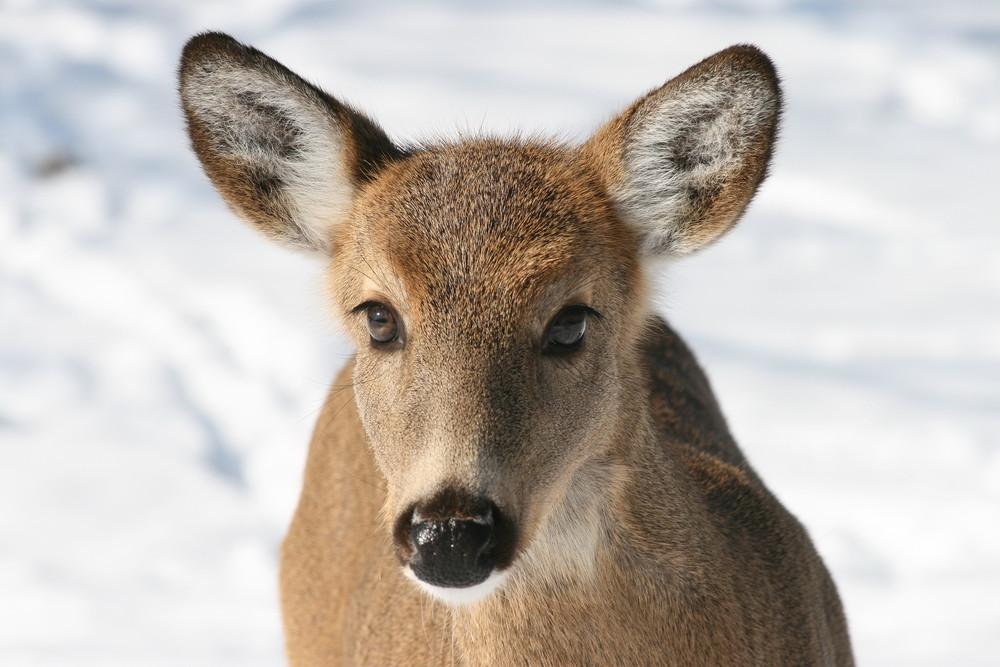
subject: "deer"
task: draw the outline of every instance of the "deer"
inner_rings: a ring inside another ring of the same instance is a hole
[[[765,486],[735,442],[706,376],[690,349],[653,307],[653,280],[660,265],[710,246],[737,223],[767,174],[782,106],[778,75],[770,59],[754,45],[735,45],[708,57],[640,98],[579,144],[531,137],[470,136],[406,146],[392,140],[375,121],[300,77],[263,53],[223,33],[203,33],[186,43],[179,68],[181,99],[191,145],[210,181],[233,212],[265,237],[325,261],[330,309],[356,350],[332,384],[309,446],[300,500],[280,551],[280,596],[287,658],[290,665],[852,665],[853,659],[845,616],[835,585],[805,529]]]

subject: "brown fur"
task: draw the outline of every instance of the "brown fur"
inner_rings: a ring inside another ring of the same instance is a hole
[[[211,123],[202,122],[214,70],[259,87],[259,76],[280,78],[290,89],[267,92],[277,111],[237,103],[229,110],[261,137],[245,154],[258,150],[293,184],[316,164],[285,157],[317,123],[327,123],[339,149],[332,164],[350,206],[315,246],[331,254],[330,281],[335,306],[359,351],[334,384],[311,443],[301,500],[281,552],[281,593],[289,661],[294,665],[534,665],[538,664],[851,665],[852,659],[843,613],[833,584],[802,526],[767,491],[731,437],[707,379],[681,339],[649,310],[642,255],[689,253],[711,242],[736,222],[764,175],[771,151],[780,101],[773,66],[753,47],[734,47],[704,61],[637,102],[580,148],[544,142],[482,139],[409,150],[390,148],[381,130],[261,55],[220,34],[197,37],[185,51],[181,83],[194,146],[213,181],[235,210],[257,226],[297,231],[271,233],[299,246],[324,226],[295,218],[301,189],[235,187],[253,160],[233,168]],[[491,499],[513,527],[497,567],[509,574],[498,590],[468,606],[452,608],[432,599],[404,578],[408,508],[428,502],[439,515],[464,516],[463,493]],[[557,358],[543,352],[547,325],[564,305],[593,307],[581,348]],[[363,304],[375,301],[396,311],[400,337],[386,348],[369,342]],[[637,205],[648,200],[668,213],[662,224]],[[197,71],[207,77],[185,86],[184,71]],[[667,185],[648,184],[661,172]]]

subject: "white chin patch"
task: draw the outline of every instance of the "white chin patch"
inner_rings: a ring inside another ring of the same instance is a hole
[[[473,604],[487,597],[501,585],[507,576],[508,571],[492,572],[487,579],[480,583],[469,587],[441,587],[430,584],[419,579],[408,566],[404,570],[405,575],[412,580],[423,590],[435,598],[453,606],[459,607]]]

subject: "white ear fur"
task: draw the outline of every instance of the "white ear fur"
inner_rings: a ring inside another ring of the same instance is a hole
[[[377,170],[385,161],[400,154],[375,123],[311,85],[264,54],[220,33],[205,33],[190,40],[184,50],[180,70],[181,96],[192,144],[207,174],[234,212],[277,241],[297,248],[329,252],[333,227],[348,214],[359,183]]]
[[[710,57],[643,98],[599,133],[590,143],[599,145],[598,151],[613,152],[620,164],[604,166],[613,175],[605,180],[620,217],[640,234],[640,252],[646,256],[680,256],[694,252],[714,241],[735,224],[763,179],[771,153],[780,107],[780,93],[774,69],[767,57],[754,47],[737,46]],[[615,148],[607,149],[609,139]]]
[[[293,86],[268,72],[240,67],[230,63],[205,64],[192,70],[185,82],[184,94],[189,112],[200,119],[213,146],[219,154],[279,184],[290,222],[297,229],[287,235],[288,240],[321,250],[327,250],[332,226],[345,216],[351,204],[355,188],[348,175],[343,160],[344,142],[334,117],[320,100],[308,90]]]

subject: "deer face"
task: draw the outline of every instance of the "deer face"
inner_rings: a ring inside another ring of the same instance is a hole
[[[392,519],[395,550],[406,571],[444,598],[455,590],[480,586],[508,568],[556,506],[579,468],[599,458],[615,430],[621,391],[623,356],[629,351],[638,273],[633,234],[616,219],[598,181],[578,164],[567,150],[556,147],[485,142],[429,150],[392,167],[360,192],[352,217],[335,238],[332,267],[334,290],[347,328],[357,343],[355,396],[372,451],[388,483],[387,515]]]
[[[443,600],[471,601],[488,593],[507,573],[543,550],[591,564],[598,509],[586,500],[601,496],[609,482],[607,450],[640,421],[645,397],[642,373],[634,361],[645,308],[640,262],[643,257],[685,255],[708,245],[736,223],[763,177],[770,154],[780,104],[776,78],[769,60],[753,47],[733,47],[709,58],[643,97],[578,148],[517,141],[474,141],[410,151],[397,148],[371,120],[332,98],[260,52],[216,32],[191,39],[181,60],[181,94],[193,146],[205,170],[232,209],[264,234],[284,244],[330,257],[334,302],[357,346],[354,394],[372,452],[387,482],[386,515],[403,571]]]

